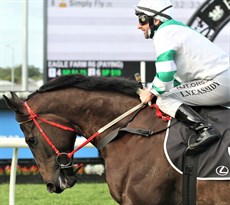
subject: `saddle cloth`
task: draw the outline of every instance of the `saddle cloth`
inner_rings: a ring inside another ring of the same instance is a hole
[[[210,122],[214,126],[219,130],[222,136],[221,139],[214,144],[208,147],[206,151],[200,154],[199,153],[198,165],[198,169],[197,180],[230,180],[230,110],[226,108],[220,107],[207,107],[205,108],[201,108],[198,112],[202,116]],[[194,131],[185,126],[182,122],[178,122],[176,119],[172,119],[169,123],[170,123],[171,127],[167,130],[164,145],[164,151],[168,161],[175,170],[182,174],[182,162],[183,154],[187,146],[189,137],[195,134]]]

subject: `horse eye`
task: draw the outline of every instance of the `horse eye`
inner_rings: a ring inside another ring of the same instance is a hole
[[[27,144],[31,146],[36,145],[36,141],[35,137],[33,137],[29,138],[27,141],[26,139]]]

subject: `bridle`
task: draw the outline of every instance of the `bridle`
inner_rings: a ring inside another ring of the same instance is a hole
[[[60,152],[50,139],[43,129],[42,130],[41,126],[37,120],[40,120],[55,127],[68,131],[76,132],[75,131],[72,127],[70,127],[56,123],[57,122],[50,121],[44,118],[39,117],[30,107],[27,102],[24,102],[24,106],[25,106],[29,114],[29,120],[19,123],[22,124],[32,120],[46,141],[54,151],[57,155],[56,160],[58,164],[59,164],[61,168],[65,168],[71,164],[73,155],[77,150],[74,152],[67,153],[63,152]],[[66,163],[62,163],[63,159],[67,162]]]
[[[27,110],[29,114],[29,120],[24,121],[19,124],[22,124],[28,122],[32,120],[44,138],[57,155],[56,160],[58,164],[63,170],[63,168],[67,168],[71,167],[69,166],[72,162],[72,157],[75,153],[86,145],[99,135],[110,127],[117,123],[119,121],[135,111],[144,107],[144,104],[141,103],[136,106],[132,108],[109,123],[100,129],[95,133],[91,136],[84,142],[71,152],[70,153],[60,152],[53,143],[45,132],[41,127],[37,120],[40,120],[55,127],[68,131],[77,132],[71,127],[70,127],[56,123],[40,117],[31,109],[27,102],[25,100],[24,105]],[[65,163],[62,162],[65,161]]]

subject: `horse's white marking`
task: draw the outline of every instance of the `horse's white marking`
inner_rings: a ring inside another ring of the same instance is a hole
[[[228,153],[230,157],[230,147],[228,147]]]
[[[69,188],[69,187],[68,183],[66,179],[65,178],[63,183],[61,176],[59,176],[58,179],[60,186],[61,189],[63,190],[67,188]]]

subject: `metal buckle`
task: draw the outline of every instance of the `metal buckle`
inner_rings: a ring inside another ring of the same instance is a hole
[[[72,158],[69,157],[68,154],[63,152],[64,153],[60,153],[56,158],[56,160],[58,164],[61,168],[65,168],[70,166],[69,165],[72,163]]]

